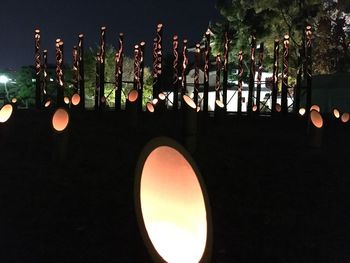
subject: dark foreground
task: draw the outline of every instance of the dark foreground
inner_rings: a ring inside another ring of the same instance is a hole
[[[137,128],[128,122],[126,114],[87,112],[83,114],[73,113],[68,132],[58,135],[51,132],[49,114],[27,111],[18,111],[10,122],[0,128],[1,141],[0,178],[0,262],[30,263],[39,262],[150,262],[149,257],[138,230],[134,209],[134,179],[135,165],[141,150],[148,141],[157,136],[170,136],[183,144],[182,124],[175,115],[161,116],[153,119],[146,115],[140,117]],[[206,183],[212,209],[214,238],[212,262],[289,262],[293,263],[350,262],[350,126],[327,119],[321,147],[309,147],[306,132],[306,121],[299,118],[279,118],[237,119],[234,115],[218,122],[212,118],[200,120],[197,141],[197,149],[193,155]]]

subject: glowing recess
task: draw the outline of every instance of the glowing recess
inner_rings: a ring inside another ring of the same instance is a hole
[[[135,102],[138,98],[138,91],[136,90],[132,90],[128,95],[128,100],[131,102]]]
[[[304,116],[306,112],[306,109],[304,108],[300,108],[299,110],[299,114],[302,116]]]
[[[13,110],[13,108],[11,104],[7,104],[3,106],[0,111],[0,123],[6,123],[4,122],[8,121],[12,114]]]
[[[69,121],[69,116],[68,112],[64,109],[62,108],[60,108],[56,110],[52,118],[52,125],[55,130],[59,132],[61,132],[65,130],[68,125]]]
[[[73,95],[71,99],[73,105],[76,106],[80,103],[80,95],[76,93],[76,94]]]
[[[314,110],[312,110],[310,114],[311,121],[314,126],[318,128],[322,128],[323,126],[323,119],[321,115],[318,111]]]
[[[173,148],[168,146],[160,146],[152,151],[148,156],[143,166],[140,185],[140,198],[143,221],[149,238],[156,251],[166,262],[173,263],[198,263],[202,258],[206,248],[207,242],[207,214],[205,202],[201,186],[195,172],[190,164],[180,152]]]

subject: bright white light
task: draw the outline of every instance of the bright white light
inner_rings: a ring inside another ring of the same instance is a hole
[[[5,84],[8,82],[9,82],[10,79],[6,76],[4,75],[0,75],[0,83]]]

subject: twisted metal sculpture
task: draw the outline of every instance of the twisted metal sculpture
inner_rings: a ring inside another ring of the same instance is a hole
[[[194,96],[193,98],[196,105],[198,108],[198,97],[200,81],[200,56],[201,54],[200,45],[198,42],[195,47],[195,65],[194,82]]]
[[[172,81],[173,87],[173,110],[176,111],[178,110],[178,101],[179,81],[179,42],[178,37],[176,34],[173,38],[173,58],[174,56],[173,65],[173,83]]]
[[[260,111],[261,90],[262,74],[264,67],[263,68],[264,50],[264,43],[260,43],[258,59],[258,65],[257,84],[256,103],[256,110],[258,114]]]
[[[281,102],[281,106],[282,112],[285,116],[288,112],[288,102],[287,98],[288,94],[288,88],[289,64],[289,35],[286,34],[284,37],[283,44],[283,59],[282,78],[282,87]]]
[[[204,112],[208,112],[208,101],[209,83],[209,68],[210,50],[210,33],[208,30],[205,34],[205,55],[204,74],[204,86],[203,105],[203,110]]]
[[[279,40],[277,39],[275,39],[274,44],[274,51],[273,74],[273,78],[272,97],[272,114],[276,114],[277,95],[278,91],[278,77],[279,59]]]
[[[228,77],[228,73],[229,55],[229,44],[228,31],[227,29],[224,35],[224,57],[223,76],[223,97],[224,111],[228,110],[227,109],[227,91]]]
[[[34,61],[36,84],[36,91],[35,95],[36,107],[38,109],[40,109],[42,105],[42,96],[41,77],[42,70],[41,67],[41,63],[40,44],[40,40],[41,38],[40,31],[41,30],[37,29],[34,31],[35,45],[35,63]]]
[[[243,76],[244,72],[243,65],[243,52],[244,51],[240,50],[238,56],[238,65],[239,69],[238,76],[238,94],[237,111],[238,115],[241,115],[242,109],[242,90]]]
[[[58,106],[62,106],[64,103],[64,85],[63,60],[63,51],[64,43],[61,39],[57,39],[56,42],[56,70],[57,90],[57,104]]]
[[[251,41],[250,46],[251,44],[250,55],[250,63],[249,84],[248,99],[247,108],[247,112],[250,114],[252,112],[253,104],[253,95],[255,83],[255,57],[256,43],[256,39],[254,35],[251,36]]]
[[[120,32],[119,36],[118,45],[118,50],[115,56],[115,110],[120,112],[121,108],[121,99],[122,89],[123,69],[124,48],[124,34]]]
[[[312,103],[312,30],[311,26],[307,26],[305,31],[306,37],[306,79],[307,83],[306,102],[306,107],[308,113],[311,107]]]

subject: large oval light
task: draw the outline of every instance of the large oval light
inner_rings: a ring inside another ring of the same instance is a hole
[[[128,97],[129,102],[134,102],[138,99],[138,95],[139,95],[137,90],[134,89],[129,92]]]
[[[3,106],[0,111],[0,123],[6,123],[4,122],[8,121],[12,114],[13,110],[13,106],[11,104],[7,104]]]
[[[342,122],[345,123],[349,122],[350,118],[350,117],[349,113],[346,112],[342,114],[341,119]]]
[[[182,263],[188,263],[209,262],[211,243],[211,225],[209,203],[203,182],[196,166],[194,162],[185,149],[174,141],[168,138],[158,138],[148,144],[141,155],[137,168],[135,192],[136,208],[140,230],[153,258],[157,262]]]
[[[67,128],[69,121],[69,116],[68,112],[64,109],[62,108],[60,108],[56,110],[52,118],[52,126],[56,132],[62,132]]]

